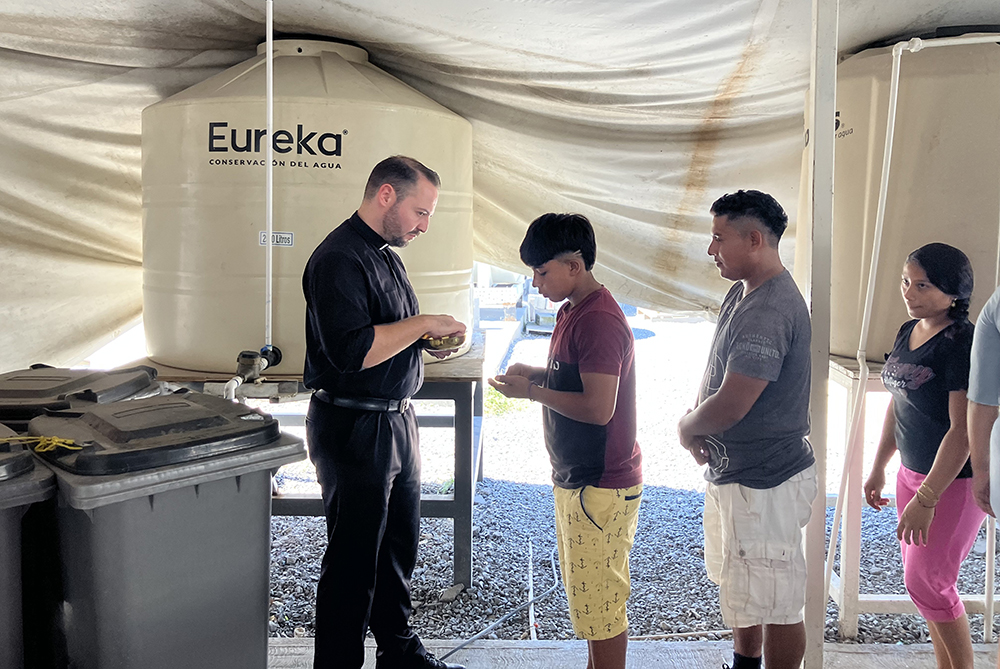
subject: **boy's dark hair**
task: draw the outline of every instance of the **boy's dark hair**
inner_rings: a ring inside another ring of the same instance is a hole
[[[397,155],[383,160],[376,165],[370,174],[365,188],[364,199],[369,200],[373,198],[383,184],[390,184],[396,192],[397,200],[403,200],[417,183],[421,174],[436,188],[440,188],[440,179],[438,174],[418,161],[409,157]]]
[[[740,190],[735,193],[725,194],[714,202],[710,210],[714,216],[725,216],[731,221],[746,217],[756,219],[773,238],[772,247],[776,246],[787,226],[788,218],[782,207],[771,195],[755,190]]]
[[[597,251],[594,230],[589,220],[584,215],[563,213],[547,213],[535,219],[529,226],[519,249],[521,261],[529,267],[536,268],[563,254],[579,252],[582,257],[586,270],[590,271],[594,266]]]
[[[946,294],[954,296],[955,301],[948,311],[948,317],[957,321],[963,321],[968,318],[970,300],[974,285],[973,269],[967,256],[961,250],[943,243],[930,243],[915,250],[907,258],[906,263],[914,263],[924,270],[930,283]]]

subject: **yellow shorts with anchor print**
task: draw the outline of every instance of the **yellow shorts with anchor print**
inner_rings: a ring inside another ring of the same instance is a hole
[[[595,641],[613,638],[628,630],[626,603],[630,593],[629,555],[636,531],[642,488],[640,484],[625,489],[611,489],[588,486],[578,489],[554,488],[556,525],[561,570],[574,632],[580,638]]]

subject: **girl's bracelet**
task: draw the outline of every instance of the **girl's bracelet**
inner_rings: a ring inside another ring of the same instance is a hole
[[[933,508],[939,503],[939,497],[935,496],[931,488],[925,484],[922,484],[918,489],[916,493],[917,500],[920,505],[926,508]]]

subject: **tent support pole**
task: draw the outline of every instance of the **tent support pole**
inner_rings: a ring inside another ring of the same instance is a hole
[[[806,553],[808,572],[805,618],[807,642],[804,663],[805,669],[821,669],[823,665],[823,645],[828,594],[824,587],[824,568],[826,536],[826,485],[828,392],[831,313],[831,269],[834,173],[834,153],[839,14],[839,0],[813,0],[812,31],[813,55],[810,80],[812,122],[808,125],[812,130],[809,155],[812,165],[811,201],[812,207],[812,244],[809,295],[812,317],[811,441],[815,451],[818,491],[806,535]]]

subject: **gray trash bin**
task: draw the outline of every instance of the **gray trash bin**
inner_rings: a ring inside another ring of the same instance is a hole
[[[271,471],[307,456],[302,440],[280,432],[276,419],[242,405],[198,393],[185,393],[92,407],[85,412],[59,412],[31,420],[29,434],[70,438],[80,450],[60,448],[42,455],[55,472],[58,485],[57,525],[63,599],[51,638],[64,634],[69,667],[76,669],[267,669]]]
[[[145,366],[109,371],[57,368],[44,365],[34,365],[30,368],[0,374],[0,422],[19,433],[25,433],[29,420],[48,411],[85,408],[94,404],[102,404],[159,394],[159,386],[156,382],[156,369]]]
[[[22,531],[22,518],[30,505],[51,498],[55,491],[54,477],[47,467],[35,461],[30,452],[19,443],[0,440],[0,622],[0,667],[7,669],[19,669],[23,668],[22,579],[21,561]],[[0,439],[6,440],[18,435],[0,424]]]

